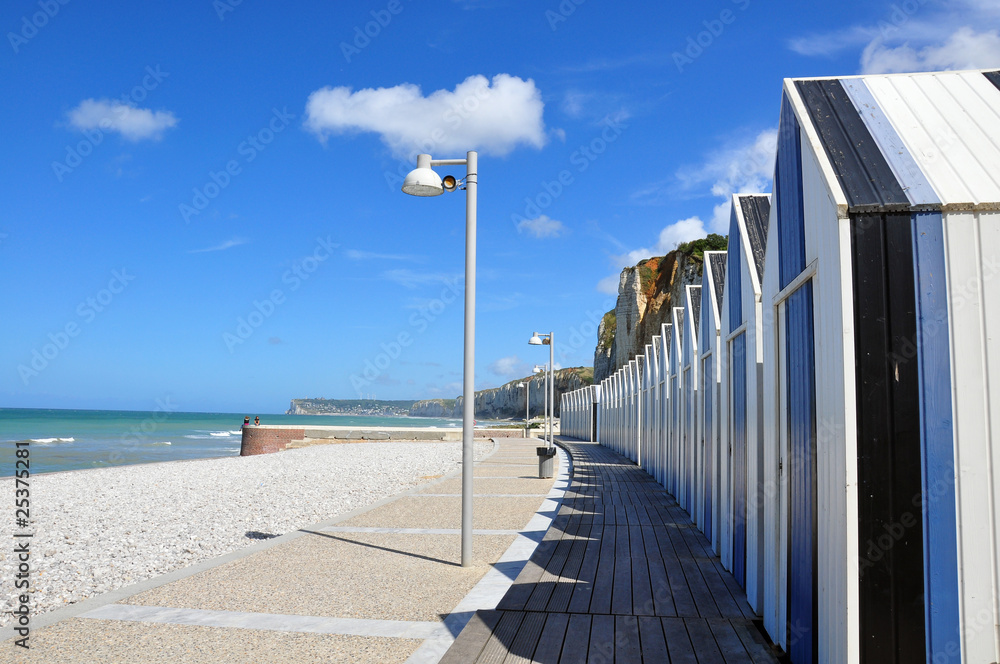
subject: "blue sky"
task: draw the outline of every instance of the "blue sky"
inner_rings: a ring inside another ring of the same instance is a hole
[[[167,395],[183,410],[280,412],[293,397],[453,398],[461,392],[465,195],[459,192],[425,200],[403,195],[398,186],[419,151],[444,159],[479,150],[477,387],[496,386],[547,360],[547,351],[526,345],[531,332],[555,331],[560,366],[592,365],[598,317],[612,306],[619,269],[710,231],[725,232],[727,197],[733,191],[769,191],[782,78],[1000,66],[1000,11],[985,0],[813,3],[724,0],[702,3],[471,0],[271,3],[229,0],[143,3],[16,0],[1,11],[0,80],[4,157],[0,164],[0,271],[4,323],[0,328],[0,406],[151,409]]]

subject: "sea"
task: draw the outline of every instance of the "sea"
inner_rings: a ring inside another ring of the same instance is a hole
[[[6,452],[0,458],[0,478],[15,475],[15,442],[28,441],[30,470],[33,474],[177,460],[239,456],[241,441],[241,427],[245,413],[201,413],[88,410],[0,408],[0,443]],[[261,424],[363,427],[461,427],[461,420],[452,419],[331,415],[304,416],[303,415],[261,415]]]

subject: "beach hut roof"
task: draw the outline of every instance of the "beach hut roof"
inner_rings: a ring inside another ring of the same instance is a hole
[[[818,142],[829,162],[849,212],[884,210],[1000,210],[1000,71],[952,71],[912,74],[872,75],[841,78],[794,79],[790,81],[806,113],[798,113],[810,140]]]
[[[726,272],[726,252],[720,251],[718,252],[706,252],[706,255],[709,259],[715,297],[718,309],[721,313],[723,303],[724,287]]]

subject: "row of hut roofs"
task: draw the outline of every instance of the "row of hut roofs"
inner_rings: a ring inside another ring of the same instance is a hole
[[[641,354],[599,384],[562,396],[562,434],[602,443],[642,466],[675,497],[741,584],[770,637],[795,662],[1000,662],[1000,485],[1000,132],[1000,71],[966,71],[784,81],[772,195],[734,194],[727,252],[706,252],[702,284],[686,287],[686,299]]]

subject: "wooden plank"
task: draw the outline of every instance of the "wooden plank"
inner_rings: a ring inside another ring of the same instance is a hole
[[[605,525],[600,548],[600,559],[594,584],[589,613],[602,614],[610,613],[614,581],[615,563],[614,553],[616,545],[617,527]]]
[[[640,650],[640,636],[636,616],[615,616],[615,645],[614,660],[615,664],[642,664],[643,657]]]
[[[595,522],[591,534],[591,538],[587,545],[581,567],[577,577],[578,581],[569,604],[569,612],[575,613],[588,611],[592,600],[598,570],[603,538],[604,527]]]
[[[501,612],[501,617],[499,622],[493,630],[493,634],[488,641],[479,656],[475,661],[479,664],[501,664],[505,658],[509,647],[512,643],[516,634],[525,615],[523,612],[507,611],[509,612]]]
[[[526,612],[517,632],[509,646],[507,656],[503,660],[504,664],[528,664],[533,661],[533,656],[539,641],[546,620],[546,613]]]
[[[632,615],[655,615],[655,610],[650,581],[650,575],[644,549],[642,530],[639,526],[630,526],[629,531],[631,564],[632,568]]]
[[[610,615],[594,615],[592,621],[591,633],[587,661],[592,662],[613,662],[615,649],[615,617]]]
[[[534,585],[534,589],[525,604],[524,609],[528,611],[535,611],[544,610],[549,600],[572,547],[572,540],[564,539],[559,541],[556,549],[539,578]]]
[[[700,664],[726,664],[717,644],[711,629],[705,619],[695,619],[689,618],[684,621],[694,650],[697,655]]]
[[[727,664],[752,664],[752,660],[738,635],[736,633],[730,621],[725,619],[709,619],[707,623],[712,632],[724,659]]]
[[[669,660],[671,664],[697,664],[698,660],[686,628],[685,619],[679,618],[661,618],[666,647],[669,654]]]
[[[640,639],[642,660],[650,664],[668,662],[668,652],[661,622],[657,617],[642,616],[637,619]]]
[[[476,661],[488,641],[502,614],[498,611],[493,610],[487,611],[481,610],[476,612],[459,635],[456,640],[442,658],[439,664],[465,664]]]
[[[592,617],[586,614],[574,614],[570,616],[560,660],[560,664],[579,664],[587,661],[587,655],[589,648]]]
[[[623,614],[628,615],[632,613],[632,567],[629,528],[621,523],[615,530],[615,542],[613,563],[614,569],[614,575],[612,598],[610,610],[614,614]]]
[[[642,535],[645,557],[649,574],[651,592],[655,615],[662,616],[675,616],[676,612],[669,580],[656,538],[655,530],[651,527],[642,529]]]
[[[567,632],[570,616],[566,613],[548,613],[544,626],[532,659],[537,664],[558,664],[564,643],[567,639]]]
[[[590,539],[578,539],[572,542],[572,548],[545,611],[552,612],[562,612],[567,611],[573,594],[578,582],[578,577]]]
[[[755,664],[769,663],[774,661],[774,654],[772,650],[756,627],[750,621],[732,620],[731,623],[736,633],[750,657]]]

